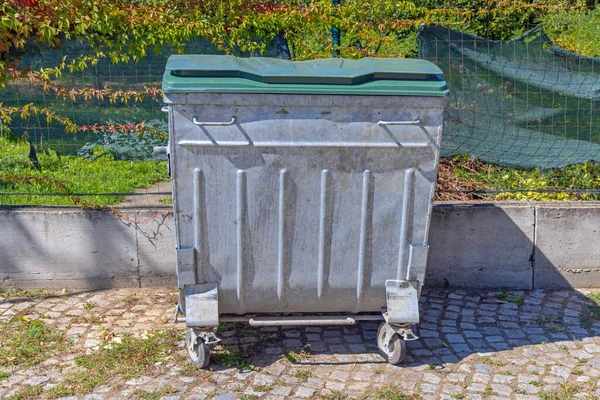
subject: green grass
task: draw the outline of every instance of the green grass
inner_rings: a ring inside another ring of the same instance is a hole
[[[600,293],[591,293],[586,296],[587,299],[590,300],[591,304],[588,304],[583,310],[580,321],[580,326],[585,329],[591,328],[594,322],[600,320]]]
[[[281,356],[292,363],[298,363],[298,362],[307,360],[310,354],[310,349],[309,347],[305,347],[299,351],[292,351],[292,350],[284,352]]]
[[[0,288],[0,297],[7,298],[35,298],[56,296],[57,292],[52,291],[42,288],[35,289],[31,290],[24,290],[14,287],[4,289]]]
[[[342,392],[338,391],[334,391],[331,393],[326,395],[322,395],[322,398],[326,400],[345,400],[349,397],[347,395]]]
[[[565,201],[572,200],[600,200],[600,194],[551,193],[534,192],[538,189],[589,189],[596,190],[600,189],[600,165],[591,162],[570,166],[560,169],[552,169],[544,171],[540,169],[524,170],[497,166],[476,160],[467,155],[462,155],[441,160],[440,175],[438,182],[438,189],[489,190],[525,190],[525,192],[478,195],[474,198],[484,198],[495,200]]]
[[[271,390],[273,388],[269,385],[256,385],[258,386],[253,386],[253,390],[257,392],[267,392]]]
[[[77,394],[83,394],[88,393],[96,387],[108,383],[117,377],[128,380],[143,375],[150,375],[164,372],[164,364],[170,360],[175,360],[178,346],[182,339],[181,332],[166,329],[152,332],[139,338],[135,337],[130,334],[125,335],[118,340],[107,341],[100,346],[99,350],[93,353],[76,357],[74,363],[82,369],[67,375],[64,385]]]
[[[41,385],[34,385],[36,386],[28,385],[24,385],[21,390],[17,393],[11,396],[6,397],[5,400],[31,400],[38,399],[42,398],[43,389]]]
[[[64,349],[68,346],[62,333],[47,325],[41,320],[37,319],[31,320],[21,316],[16,316],[7,322],[0,322],[0,366],[16,366],[23,365],[28,367],[39,364],[47,359],[56,352]]]
[[[211,359],[217,363],[221,366],[228,367],[240,368],[238,369],[250,371],[255,369],[254,365],[250,364],[249,359],[245,354],[237,352],[232,352],[223,348],[219,348],[211,353]]]
[[[133,396],[138,398],[142,400],[157,400],[164,396],[171,395],[179,393],[179,390],[175,388],[169,386],[165,386],[150,392],[145,391],[137,389],[133,392]]]
[[[501,362],[496,360],[489,356],[485,356],[481,358],[481,363],[494,366],[504,366],[505,364]]]
[[[172,205],[173,203],[173,201],[172,196],[168,196],[167,198],[161,199],[158,200],[159,203],[165,205]]]
[[[571,400],[575,398],[574,396],[579,392],[580,387],[576,384],[567,382],[562,382],[558,390],[547,391],[541,392],[538,395],[540,400]]]
[[[10,376],[10,374],[6,372],[2,371],[0,371],[0,381],[7,380]]]
[[[123,296],[122,301],[126,303],[126,304],[130,304],[134,303],[138,299],[136,295],[132,293]]]
[[[509,292],[502,290],[495,296],[500,300],[508,303],[512,303],[517,305],[521,304],[522,300],[522,296],[517,296],[513,295]]]
[[[76,393],[71,387],[61,384],[44,391],[42,395],[46,398],[53,399],[72,396]]]
[[[393,385],[388,385],[374,392],[373,396],[368,397],[377,400],[411,400],[419,398],[417,397],[408,395],[403,392],[397,387]]]
[[[75,196],[45,196],[39,194],[58,193],[126,193],[138,188],[145,188],[157,182],[168,180],[166,162],[150,161],[116,161],[110,154],[94,160],[73,156],[58,156],[52,149],[46,154],[38,149],[37,155],[42,171],[35,168],[29,158],[29,144],[22,141],[13,141],[0,137],[0,205],[82,205]],[[125,196],[82,196],[81,199],[97,206],[114,205],[121,201]],[[9,192],[26,193],[25,195],[1,195]],[[96,149],[97,153],[101,153],[103,149]]]
[[[309,379],[308,378],[312,377],[312,371],[307,369],[300,369],[294,372],[294,376],[300,380],[301,382],[305,382]]]
[[[593,304],[589,305],[588,306],[588,310],[591,315],[591,317],[597,320],[600,320],[600,293],[593,293],[586,296]]]
[[[94,160],[73,156],[58,156],[52,149],[46,153],[38,149],[37,156],[43,171],[36,170],[29,158],[29,143],[0,138],[0,205],[52,205],[79,206],[87,204],[93,206],[115,205],[122,201],[125,196],[47,196],[43,194],[56,193],[126,193],[139,188],[144,188],[161,181],[168,181],[166,163],[155,161],[120,161],[107,154]],[[551,193],[539,193],[534,190],[567,188],[586,189],[600,189],[600,165],[590,162],[561,169],[543,171],[539,169],[523,170],[496,166],[478,161],[465,155],[441,160],[438,189],[489,190],[531,190],[526,192],[483,195],[467,195],[471,198],[481,198],[495,200],[520,200],[543,201],[566,200],[600,200],[600,194]],[[442,193],[437,198],[443,200],[461,200],[461,195]],[[161,204],[171,204],[172,198],[161,199]],[[507,301],[518,302],[518,296],[510,296]],[[23,195],[1,195],[8,192],[27,194]],[[103,152],[102,148],[96,148],[96,156]]]

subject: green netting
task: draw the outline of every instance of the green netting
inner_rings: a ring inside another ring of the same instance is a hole
[[[420,57],[433,61],[442,68],[451,91],[450,104],[446,111],[445,137],[442,149],[445,156],[467,153],[491,163],[524,168],[538,167],[553,168],[593,160],[600,160],[600,60],[580,56],[555,47],[539,27],[512,41],[492,41],[441,27],[428,27],[419,31]],[[45,92],[41,85],[22,80],[11,81],[7,88],[0,91],[0,98],[5,106],[22,106],[29,103],[50,108],[58,114],[71,118],[78,125],[143,123],[167,131],[166,116],[160,112],[160,103],[146,98],[143,103],[113,104],[107,100],[69,101]],[[156,143],[154,139],[138,141],[136,137],[104,135],[81,132],[76,135],[65,133],[63,126],[55,122],[48,124],[42,115],[23,120],[15,117],[9,127],[18,136],[27,135],[35,147],[48,146],[64,154],[89,155],[96,144],[108,149],[118,158],[152,159],[150,142]],[[140,61],[114,65],[107,59],[81,72],[66,73],[56,82],[68,89],[88,87],[116,90],[140,90],[146,87],[160,87],[166,61],[176,50],[164,47],[160,54],[151,54]],[[59,49],[31,43],[20,61],[19,69],[37,69],[59,65],[64,55],[70,59],[94,52],[87,44],[65,41]],[[207,40],[197,39],[186,44],[185,49],[188,54],[220,54],[219,50]],[[273,42],[263,56],[274,57],[283,52]]]
[[[443,71],[451,92],[449,105],[446,111],[444,139],[442,150],[443,155],[469,154],[489,163],[524,168],[558,168],[591,160],[600,161],[600,60],[578,55],[555,47],[539,26],[518,38],[508,41],[489,40],[438,26],[419,29],[419,57],[435,62]]]

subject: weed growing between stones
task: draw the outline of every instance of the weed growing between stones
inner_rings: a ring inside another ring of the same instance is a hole
[[[126,295],[121,299],[124,303],[129,304],[131,304],[135,302],[137,300],[137,296],[135,294],[131,293]]]
[[[43,389],[41,385],[25,385],[19,392],[11,396],[6,397],[5,400],[30,400],[42,398]]]
[[[538,394],[540,400],[569,400],[574,399],[574,396],[578,393],[579,389],[577,384],[566,382],[560,383],[559,390],[547,391],[542,392]]]
[[[600,293],[592,293],[585,296],[591,303],[585,308],[583,310],[581,318],[580,326],[585,329],[589,329],[595,321],[600,320]]]
[[[157,400],[164,396],[179,394],[179,390],[170,386],[166,386],[149,392],[141,390],[136,390],[131,394],[141,400]]]
[[[485,356],[481,358],[481,362],[484,364],[495,366],[504,366],[505,364],[492,358],[493,357]]]
[[[181,332],[173,330],[161,330],[146,334],[139,338],[133,337],[130,333],[120,337],[114,337],[104,342],[96,352],[76,357],[75,364],[79,369],[67,374],[65,381],[61,384],[45,391],[36,390],[35,398],[57,398],[89,393],[96,387],[109,383],[116,378],[129,379],[138,378],[141,374],[148,375],[166,372],[165,364],[169,361],[177,361],[180,357],[175,353],[183,339]],[[28,396],[33,389],[29,387],[18,394],[20,396]],[[159,393],[158,397],[143,397],[149,399],[158,398],[164,395]],[[15,397],[15,399],[25,399],[30,397]],[[143,396],[153,396],[152,392]]]
[[[48,290],[44,288],[39,288],[32,290],[24,290],[14,287],[4,289],[0,288],[0,297],[5,298],[42,298],[49,297],[58,296],[59,293],[54,291]],[[61,292],[60,294],[66,294]]]
[[[254,365],[250,364],[249,357],[245,354],[237,352],[232,352],[223,347],[218,347],[215,351],[211,353],[211,359],[215,362],[224,367],[233,367],[248,371],[256,369]]]
[[[321,397],[325,400],[345,400],[349,397],[343,393],[339,391],[333,391],[332,393],[325,395],[324,395]]]
[[[297,363],[301,361],[307,360],[310,354],[310,347],[307,346],[299,351],[295,351],[289,350],[291,351],[284,352],[282,356],[290,362],[293,363]]]
[[[18,314],[7,322],[0,322],[0,366],[16,366],[20,365],[33,366],[43,362],[58,351],[64,350],[68,345],[63,333],[53,328],[46,325],[42,320],[38,319],[31,320]]]
[[[302,382],[306,382],[312,375],[312,371],[307,369],[300,369],[296,371],[295,370],[294,376],[300,380]]]
[[[514,295],[507,291],[504,291],[501,287],[500,289],[500,293],[496,294],[496,296],[501,302],[512,303],[518,305],[520,305],[523,299],[523,296],[518,296]]]
[[[367,396],[368,399],[379,400],[415,400],[421,398],[413,395],[408,395],[403,392],[397,387],[393,385],[388,385],[374,392],[373,395]]]

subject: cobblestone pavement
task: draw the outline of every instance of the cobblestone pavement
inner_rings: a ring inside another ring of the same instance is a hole
[[[375,335],[379,323],[369,322],[350,327],[254,328],[237,324],[223,326],[218,334],[231,352],[243,351],[249,354],[253,370],[221,366],[213,362],[208,372],[181,373],[181,365],[169,365],[167,371],[157,376],[141,370],[141,377],[129,380],[115,376],[110,385],[96,387],[85,399],[132,398],[135,390],[151,392],[167,385],[174,390],[163,399],[216,399],[257,398],[270,399],[323,397],[332,399],[367,396],[393,399],[401,391],[411,398],[434,399],[538,399],[600,398],[600,324],[588,310],[588,301],[581,292],[571,291],[500,292],[448,290],[425,290],[422,297],[421,320],[417,333],[420,339],[408,342],[408,355],[403,366],[387,365],[378,354]],[[106,332],[143,334],[147,330],[166,328],[183,331],[183,325],[171,322],[177,297],[173,289],[155,289],[118,289],[36,299],[0,298],[0,320],[7,321],[17,315],[23,315],[30,319],[42,318],[45,323],[65,332],[74,344],[69,351],[56,354],[36,367],[0,367],[8,377],[0,382],[0,398],[13,395],[29,385],[40,385],[47,390],[63,381],[66,371],[71,369],[75,355],[95,351]],[[178,353],[185,354],[182,340]]]

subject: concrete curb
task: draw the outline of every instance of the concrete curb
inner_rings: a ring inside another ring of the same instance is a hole
[[[592,202],[564,203],[491,203],[469,202],[465,203],[438,203],[434,207],[430,237],[430,254],[426,282],[427,286],[480,288],[484,287],[522,289],[600,288],[600,203]],[[95,289],[113,287],[171,286],[176,284],[173,221],[170,209],[123,210],[120,218],[111,212],[67,209],[0,209],[0,286]]]

